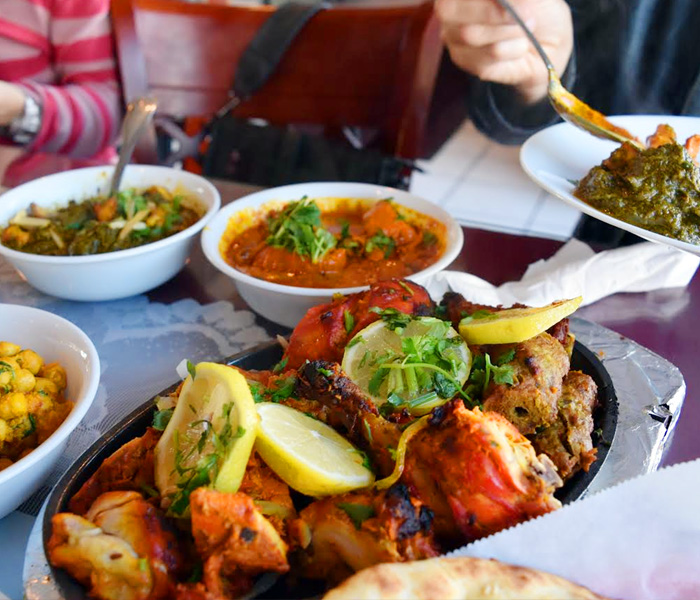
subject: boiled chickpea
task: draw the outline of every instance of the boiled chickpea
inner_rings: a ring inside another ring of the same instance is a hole
[[[57,363],[51,363],[44,366],[41,371],[41,376],[50,380],[56,385],[59,391],[65,389],[67,380],[66,373],[63,367]]]
[[[42,377],[36,377],[34,390],[40,394],[44,394],[51,398],[56,398],[59,392],[58,387],[52,380]]]
[[[26,415],[28,412],[28,404],[26,396],[22,393],[18,392],[13,392],[8,394],[7,394],[0,399],[0,418],[7,420]]]
[[[34,375],[38,374],[39,371],[43,365],[43,360],[34,350],[24,349],[15,357],[20,366],[30,371]]]
[[[13,356],[21,351],[21,347],[16,344],[6,341],[0,341],[0,357],[6,357]]]
[[[15,391],[24,393],[25,392],[29,392],[35,387],[35,378],[31,371],[24,369],[20,369],[16,372],[14,381],[12,385]]]

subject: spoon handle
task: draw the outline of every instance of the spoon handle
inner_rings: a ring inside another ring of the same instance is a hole
[[[157,103],[155,99],[151,98],[139,98],[129,103],[125,117],[123,122],[121,131],[122,143],[119,154],[119,159],[114,171],[110,186],[109,194],[110,198],[118,193],[120,184],[124,169],[129,162],[138,141],[147,126],[152,120],[157,108]]]
[[[497,0],[495,1],[511,15],[522,29],[533,45],[545,64],[550,74],[554,73],[556,76],[556,72],[547,54],[533,33],[513,7],[508,0]]]

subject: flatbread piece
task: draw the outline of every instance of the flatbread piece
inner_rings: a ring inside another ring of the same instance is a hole
[[[385,563],[360,571],[324,596],[323,600],[550,600],[610,600],[587,589],[555,575],[532,569],[505,564],[498,561],[466,557],[452,558],[443,557],[420,561],[400,563]]]

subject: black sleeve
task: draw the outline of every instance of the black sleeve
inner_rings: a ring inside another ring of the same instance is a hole
[[[475,77],[471,77],[468,95],[468,104],[469,114],[476,127],[488,137],[502,144],[521,144],[533,133],[560,120],[547,98],[535,104],[524,104],[510,86],[482,81]],[[571,90],[576,79],[576,59],[574,50],[562,79],[563,86]]]

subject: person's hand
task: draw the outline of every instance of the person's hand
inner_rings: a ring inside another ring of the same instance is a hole
[[[8,125],[14,120],[22,115],[24,111],[25,95],[21,88],[6,82],[0,80],[0,126]]]
[[[436,0],[435,10],[442,27],[442,36],[454,63],[459,67],[483,80],[513,86],[526,102],[531,103],[544,98],[547,91],[548,77],[546,67],[525,34],[508,13],[493,0]],[[570,58],[573,46],[573,29],[569,7],[564,0],[511,0],[516,11],[530,27],[550,58],[560,77]]]

